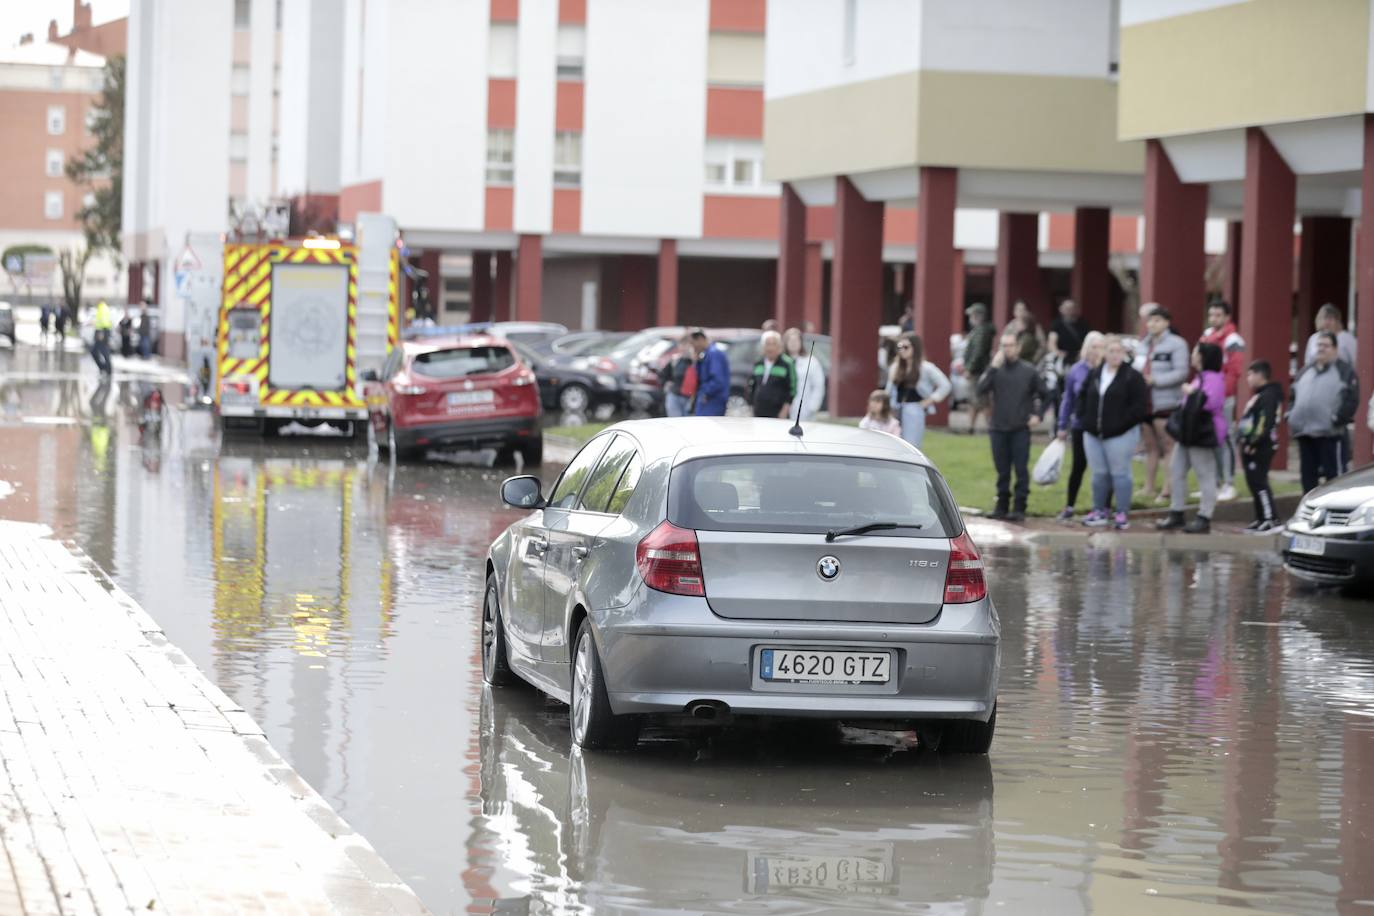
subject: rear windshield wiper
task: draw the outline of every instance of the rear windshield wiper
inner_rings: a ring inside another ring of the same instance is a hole
[[[888,522],[876,522],[837,531],[832,530],[826,532],[825,541],[829,543],[840,537],[863,534],[881,530],[890,530],[904,528],[919,530],[924,526],[917,524],[912,524]]]

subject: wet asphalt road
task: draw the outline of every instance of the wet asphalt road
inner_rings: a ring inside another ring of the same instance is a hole
[[[102,393],[88,360],[24,350],[0,353],[0,517],[46,523],[87,551],[229,695],[258,720],[275,746],[363,834],[436,912],[1157,912],[1162,900],[1180,914],[1239,907],[1289,913],[1374,912],[1374,605],[1297,589],[1272,557],[999,546],[986,551],[1004,635],[999,730],[990,758],[945,759],[905,748],[902,735],[799,725],[655,735],[632,755],[570,755],[565,710],[526,689],[484,690],[476,641],[483,557],[488,542],[516,516],[497,503],[497,483],[508,472],[471,458],[393,467],[356,446],[312,438],[220,443],[208,412],[172,407],[160,444],[140,445],[133,413],[137,380],[121,376]]]

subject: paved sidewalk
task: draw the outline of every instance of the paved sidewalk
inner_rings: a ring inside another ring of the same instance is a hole
[[[417,898],[361,838],[276,754],[248,715],[204,677],[132,600],[40,526],[0,521],[0,914],[168,912],[424,913]]]

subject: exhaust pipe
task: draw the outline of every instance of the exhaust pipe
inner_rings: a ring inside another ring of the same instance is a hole
[[[707,700],[699,700],[688,704],[685,710],[686,714],[696,719],[711,721],[727,718],[730,714],[729,708],[724,702]]]

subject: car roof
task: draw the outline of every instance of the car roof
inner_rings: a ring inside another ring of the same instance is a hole
[[[621,421],[606,431],[622,431],[632,436],[641,446],[649,460],[670,457],[677,463],[697,458],[749,454],[814,455],[838,455],[903,461],[929,467],[934,466],[922,452],[906,441],[886,433],[841,424],[809,422],[804,425],[801,438],[789,434],[793,422],[780,419],[721,417],[681,417]]]
[[[414,355],[448,349],[495,345],[507,346],[508,342],[501,338],[490,334],[454,334],[456,335],[431,336],[401,341],[406,354]]]

